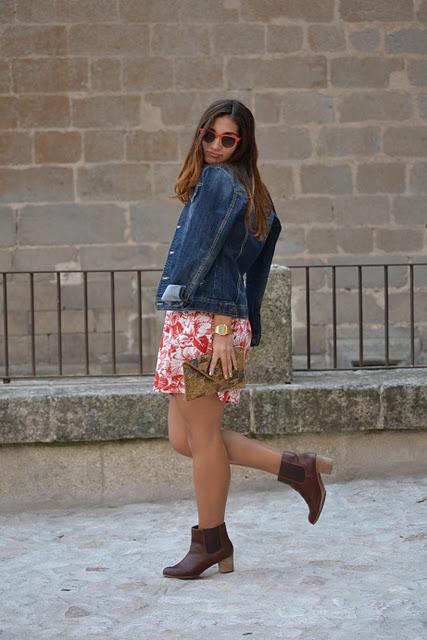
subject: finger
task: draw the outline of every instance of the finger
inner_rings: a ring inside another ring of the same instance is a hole
[[[221,359],[221,363],[223,375],[225,379],[228,377],[228,365],[226,355],[224,355]]]
[[[216,364],[218,360],[218,356],[215,354],[213,354],[209,364],[209,375],[213,375],[215,368],[216,368]]]
[[[233,364],[231,351],[228,355],[228,373],[229,377],[231,377],[233,372]]]
[[[231,377],[233,372],[233,365],[231,353],[229,353],[228,356],[228,369],[229,377]]]
[[[236,371],[238,368],[237,359],[235,351],[233,350],[232,354],[233,366]]]

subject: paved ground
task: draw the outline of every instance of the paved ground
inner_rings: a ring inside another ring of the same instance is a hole
[[[162,576],[162,568],[181,559],[188,550],[191,526],[197,522],[194,502],[146,503],[87,509],[71,509],[0,516],[0,640],[92,640],[191,639],[328,640],[420,640],[427,637],[427,576],[426,531],[427,477],[356,481],[328,485],[324,510],[316,526],[308,523],[306,505],[295,491],[278,483],[268,492],[230,493],[226,521],[235,549],[235,572],[220,575],[215,564],[198,580],[174,580]]]

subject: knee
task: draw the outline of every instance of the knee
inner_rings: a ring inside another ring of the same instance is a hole
[[[182,455],[191,456],[191,451],[188,442],[182,435],[178,437],[175,435],[169,436],[169,441],[173,449]]]
[[[189,443],[185,444],[180,440],[175,440],[175,438],[169,438],[169,441],[173,449],[184,456],[190,456],[191,454],[190,448],[189,448],[188,444]]]
[[[221,430],[214,426],[210,429],[203,425],[197,424],[193,428],[189,424],[188,433],[188,443],[192,452],[196,452],[200,450],[203,450],[217,446],[225,446],[223,439]]]

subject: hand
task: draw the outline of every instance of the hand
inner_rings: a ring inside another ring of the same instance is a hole
[[[232,376],[233,365],[236,370],[237,368],[237,362],[233,344],[233,335],[232,333],[226,336],[222,336],[218,334],[213,334],[213,354],[210,361],[209,374],[212,375],[215,369],[217,361],[220,360],[224,377],[226,379]]]

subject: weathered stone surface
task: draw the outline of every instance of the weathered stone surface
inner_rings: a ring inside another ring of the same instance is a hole
[[[280,58],[268,60],[257,58],[232,57],[227,63],[226,69],[227,87],[243,89],[256,86],[262,88],[318,88],[327,86],[327,69],[326,58],[321,55],[304,56],[287,56],[285,65]]]
[[[370,193],[389,192],[403,192],[405,189],[405,165],[400,162],[390,162],[388,163],[374,162],[364,164],[360,164],[357,169],[357,186],[360,192]]]
[[[344,127],[326,127],[321,129],[319,133],[317,151],[319,155],[334,156],[357,155],[374,155],[379,151],[380,145],[380,132],[379,128],[373,127]]]
[[[7,207],[0,207],[0,246],[10,246],[15,244],[16,240],[16,216],[15,211]]]
[[[420,161],[414,163],[410,171],[410,190],[415,193],[427,193],[427,161]]]
[[[398,224],[405,225],[425,225],[427,218],[427,199],[421,196],[397,196],[394,200],[393,213],[393,217]]]
[[[349,56],[339,57],[331,59],[331,81],[333,85],[343,87],[383,88],[389,86],[390,74],[395,71],[399,71],[403,69],[403,60],[399,58],[391,58],[383,59],[377,56],[367,56],[360,58]]]
[[[146,162],[155,161],[176,161],[178,158],[178,137],[176,132],[165,131],[148,132],[137,130],[128,135],[126,141],[126,147],[127,159],[130,161],[142,161]]]
[[[118,164],[99,164],[92,166],[81,167],[78,171],[77,180],[77,190],[81,199],[85,201],[110,200],[114,201],[123,200],[138,200],[151,195],[150,168],[148,163],[133,163],[129,162]]]
[[[87,54],[96,56],[115,55],[131,56],[138,55],[144,55],[148,56],[149,50],[149,26],[146,24],[73,24],[69,26],[68,35],[68,53],[72,55],[83,55]]]
[[[99,128],[103,126],[108,127],[128,127],[137,125],[139,121],[139,114],[140,100],[139,96],[133,95],[122,95],[114,96],[111,95],[107,96],[96,96],[72,99],[73,121],[74,126],[80,128]]]
[[[67,34],[65,25],[33,25],[29,26],[25,25],[7,25],[4,30],[0,42],[0,57],[10,57],[43,56],[49,55],[53,56],[64,56],[67,52]]]
[[[206,55],[210,53],[209,33],[207,25],[198,25],[196,30],[192,25],[184,23],[179,25],[175,24],[153,24],[151,34],[151,53],[158,55],[176,56],[189,55]]]
[[[71,244],[103,244],[109,242],[122,242],[124,237],[125,221],[123,209],[115,205],[95,204],[86,205],[76,204],[68,204],[59,208],[54,205],[27,206],[22,209],[18,226],[18,237],[20,244],[31,245],[31,244],[40,245],[48,244],[52,245]],[[46,234],[46,229],[50,229],[50,233]]]
[[[88,130],[83,132],[84,148],[84,158],[86,162],[103,162],[115,160],[124,160],[125,156],[125,133],[121,131],[117,131],[106,129],[101,130]]]
[[[324,94],[307,91],[302,93],[294,92],[287,92],[282,98],[282,107],[284,122],[288,124],[330,123],[335,120],[333,101],[333,97]]]
[[[351,44],[353,48],[359,51],[366,52],[374,51],[379,47],[380,41],[380,33],[378,29],[371,28],[358,31],[353,31],[349,33],[349,39]]]
[[[32,167],[20,169],[12,168],[4,168],[0,169],[0,182],[2,186],[0,193],[0,202],[8,203],[21,202],[53,202],[62,201],[69,202],[74,199],[73,178],[73,173],[72,168],[56,166],[51,166],[47,167]]]
[[[82,159],[82,137],[80,132],[35,132],[34,139],[35,159],[38,164],[68,163],[69,164],[77,162]]]
[[[11,165],[30,164],[32,157],[32,143],[31,138],[28,133],[8,132],[0,133],[0,163],[3,165]]]
[[[69,127],[71,123],[70,98],[66,95],[29,95],[23,94],[18,97],[16,107],[20,124],[22,128],[39,128],[43,129],[60,127],[59,128]]]
[[[318,224],[323,223],[332,223],[334,218],[334,209],[332,200],[328,197],[322,196],[317,197],[313,196],[308,196],[304,197],[298,197],[290,199],[283,205],[286,209],[286,222],[300,226],[302,225],[314,223]],[[283,239],[286,240],[287,233]]]
[[[291,382],[292,378],[291,364],[292,336],[291,291],[291,271],[283,266],[272,264],[261,310],[261,340],[259,345],[252,349],[246,369],[247,383],[258,382]]]
[[[84,91],[88,89],[88,60],[82,57],[74,58],[40,58],[34,59],[28,58],[18,59],[12,62],[12,74],[15,91],[18,93],[59,93]]]
[[[389,205],[387,197],[382,195],[371,195],[349,196],[343,196],[335,197],[334,209],[335,220],[339,226],[358,225],[375,225],[388,224],[390,220],[389,213]]]
[[[158,264],[161,264],[165,259],[171,236],[174,230],[181,206],[181,203],[163,198],[158,197],[156,198],[146,198],[138,203],[130,206],[130,234],[132,241],[139,244],[146,243],[155,243],[158,248]]]
[[[340,0],[339,7],[340,14],[343,19],[353,22],[366,21],[388,21],[413,20],[413,0],[375,0],[375,3],[370,0]]]
[[[294,372],[292,383],[268,383],[268,375],[263,371],[265,383],[250,383],[241,392],[242,404],[236,407],[227,407],[223,424],[247,433],[262,434],[314,433],[373,431],[388,429],[423,430],[427,429],[427,390],[425,369],[410,370],[398,370],[306,372]],[[152,392],[152,377],[130,377],[113,380],[94,379],[53,381],[16,381],[0,387],[0,418],[2,443],[95,442],[140,438],[167,437],[167,394]],[[252,366],[256,356],[255,349],[250,357]],[[271,346],[280,348],[280,343]],[[248,381],[251,375],[248,366]]]
[[[420,94],[418,97],[418,101],[420,114],[422,119],[427,120],[427,94]]]
[[[337,640],[353,637],[372,637],[378,640],[422,640],[424,629],[423,591],[424,569],[422,558],[425,542],[425,477],[413,475],[383,478],[361,478],[344,483],[325,480],[327,494],[322,516],[313,528],[307,521],[307,505],[297,493],[267,473],[261,488],[261,471],[233,467],[233,487],[228,500],[226,526],[234,547],[234,572],[221,575],[216,564],[204,572],[201,580],[173,580],[162,576],[162,568],[179,561],[189,549],[191,527],[196,521],[194,498],[188,485],[176,495],[170,482],[162,484],[167,501],[159,502],[147,495],[143,502],[136,494],[132,504],[121,504],[118,499],[107,499],[97,507],[71,506],[47,510],[28,507],[28,512],[0,515],[2,575],[9,588],[4,590],[2,608],[6,614],[2,627],[6,638],[20,638],[34,635],[43,640],[73,635],[93,640],[97,637],[148,640],[162,635],[170,640],[227,640],[260,635],[271,640],[306,638]],[[75,483],[67,488],[76,495],[81,487],[77,479],[90,471],[94,477],[102,473],[97,450],[76,468]],[[191,477],[190,461],[186,459],[174,467],[173,485]],[[151,446],[152,466],[168,465],[179,456],[163,455]],[[143,457],[140,449],[136,456],[129,453],[128,464],[142,475],[138,461]],[[112,473],[107,484],[116,482],[117,494],[122,488]],[[105,448],[106,461],[114,463],[113,455]],[[40,467],[41,485],[45,467]],[[22,614],[12,615],[18,606]],[[387,446],[384,457],[391,455]],[[371,457],[380,455],[378,448]]]
[[[214,49],[214,54],[219,55],[263,54],[265,51],[265,45],[264,26],[259,24],[250,24],[228,24],[214,25],[212,30]]]
[[[173,59],[161,56],[151,56],[153,57],[133,58],[125,58],[123,61],[123,82],[125,89],[130,91],[139,90],[155,90],[168,89],[173,83]],[[184,84],[180,84],[181,88],[186,88]]]
[[[269,0],[262,2],[255,0],[244,0],[242,11],[243,18],[250,21],[271,21],[275,19],[283,18],[317,22],[328,22],[333,19],[334,9],[334,0],[281,0],[280,2],[276,0]]]
[[[421,157],[427,157],[427,126],[423,126],[402,127],[395,127],[385,128],[383,135],[383,145],[384,151],[387,155],[400,157],[404,156]]]
[[[97,92],[110,91],[120,91],[122,84],[121,80],[122,70],[122,60],[115,58],[106,58],[94,59],[90,64],[91,84],[92,88]]]
[[[412,28],[405,28],[391,33],[387,33],[385,39],[385,50],[389,53],[400,53],[423,54],[427,54],[427,29],[416,28],[410,27]]]
[[[301,49],[303,45],[304,34],[301,26],[291,25],[267,25],[267,52],[278,53],[289,53],[297,51]]]
[[[269,185],[269,191],[272,197],[275,201],[279,198],[288,198],[293,195],[295,191],[294,184],[294,169],[291,161],[290,166],[279,165],[271,163],[265,164],[263,164],[261,160],[259,168],[265,182]],[[281,207],[277,201],[276,205],[279,211]],[[290,200],[287,204],[287,207],[294,200]]]
[[[329,166],[318,164],[306,165],[301,167],[301,179],[302,191],[305,193],[320,193],[343,194],[352,192],[352,178],[350,166],[346,165],[341,165]]]
[[[329,51],[331,52],[344,50],[346,47],[344,27],[341,25],[314,25],[308,28],[308,41],[310,46],[313,51]]]
[[[170,22],[172,17],[174,20],[178,17],[180,8],[184,13],[182,14],[188,17],[181,0],[160,0],[155,3],[145,0],[120,0],[119,4],[120,18],[126,22]],[[208,19],[210,19],[216,14],[213,10],[208,13]],[[225,10],[224,12],[229,19],[233,11]]]
[[[373,90],[369,91],[347,93],[338,99],[337,109],[342,122],[362,122],[366,120],[397,120],[397,121],[409,119],[412,113],[411,97],[405,92],[397,91],[389,91]]]
[[[427,85],[427,60],[423,58],[408,59],[408,76],[410,83],[416,86],[423,86]]]
[[[312,145],[309,133],[306,129],[294,127],[290,128],[286,127],[281,128],[275,127],[265,127],[259,131],[257,138],[260,148],[269,148],[269,160],[280,161],[290,159],[302,159],[309,158],[312,153]]]
[[[376,234],[375,238],[376,242],[376,247],[382,251],[395,252],[413,251],[422,250],[424,242],[424,233],[416,229],[405,228],[401,229],[380,229],[382,228],[376,230]]]

